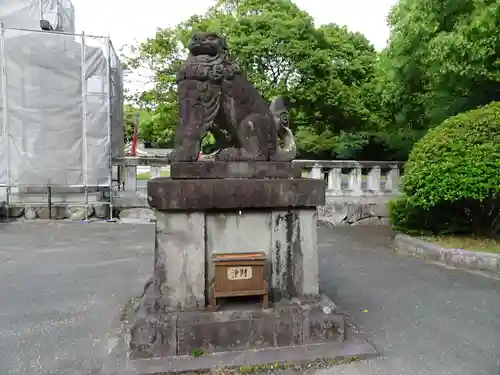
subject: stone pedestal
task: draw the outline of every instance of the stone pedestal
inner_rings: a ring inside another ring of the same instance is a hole
[[[300,168],[293,163],[259,162],[199,162],[195,163],[173,163],[171,167],[172,178],[154,179],[148,183],[148,203],[156,210],[158,251],[164,259],[165,281],[161,290],[167,310],[185,310],[203,308],[208,300],[213,274],[212,253],[226,253],[264,252],[268,261],[266,276],[270,289],[271,301],[278,301],[283,298],[317,298],[319,293],[318,287],[317,235],[316,231],[317,219],[316,206],[324,204],[324,180],[300,179]]]
[[[318,293],[317,218],[316,207],[324,204],[325,182],[321,179],[300,179],[300,168],[293,163],[251,162],[228,163],[222,162],[197,162],[192,163],[172,163],[171,168],[171,179],[157,178],[148,182],[148,202],[155,209],[157,221],[155,275],[146,287],[131,334],[131,358],[137,358],[180,355],[199,349],[208,352],[309,344],[317,342],[346,339],[344,316],[336,312],[334,303]],[[235,308],[229,302],[222,311],[212,312],[206,309],[209,300],[211,283],[214,276],[213,254],[260,252],[266,253],[266,279],[270,285],[271,308],[263,310],[261,304]]]

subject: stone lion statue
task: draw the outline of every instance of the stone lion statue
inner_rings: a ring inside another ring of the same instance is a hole
[[[201,139],[208,130],[218,137],[222,136],[222,129],[229,135],[232,145],[219,151],[215,156],[216,160],[237,161],[290,161],[296,157],[295,144],[292,132],[288,126],[288,113],[283,98],[275,98],[270,106],[246,77],[238,65],[230,58],[225,40],[216,34],[209,32],[205,33],[194,33],[188,45],[189,55],[182,65],[177,77],[180,106],[179,111],[180,119],[175,138],[175,149],[171,155],[171,161],[196,161],[201,145]],[[282,147],[278,146],[281,139]]]

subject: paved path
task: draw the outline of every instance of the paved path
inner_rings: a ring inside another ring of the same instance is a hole
[[[123,307],[129,299],[141,293],[145,281],[151,274],[153,263],[153,249],[154,227],[150,225],[138,225],[107,223],[62,223],[36,221],[28,223],[0,224],[0,375],[7,375],[86,375],[97,371],[113,346],[114,329],[119,329],[119,319]]]
[[[376,346],[384,358],[339,367],[319,372],[318,375],[359,374],[402,375],[410,374],[427,375],[496,375],[500,374],[500,281],[477,274],[473,274],[463,270],[451,269],[387,251],[389,231],[378,228],[335,228],[319,227],[321,288],[323,292],[329,295],[340,305],[351,312],[368,340]]]
[[[59,223],[37,222],[32,223],[0,225],[0,374],[5,375],[33,375],[86,374],[99,368],[108,351],[121,308],[128,299],[139,293],[151,271],[154,233],[152,225]],[[461,270],[448,269],[387,251],[389,232],[379,228],[335,228],[319,227],[321,288],[358,321],[361,330],[382,354],[383,358],[321,371],[316,375],[359,374],[399,375],[414,374],[431,375],[500,374],[500,281]]]

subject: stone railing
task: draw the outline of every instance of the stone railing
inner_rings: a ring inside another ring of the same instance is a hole
[[[126,192],[132,193],[137,191],[137,180],[138,168],[143,166],[150,167],[151,178],[155,178],[160,177],[161,170],[170,164],[169,160],[167,158],[153,157],[122,157],[113,159],[113,166],[122,168],[124,175],[123,191]]]
[[[303,167],[305,177],[319,179],[324,178],[327,185],[327,195],[334,196],[351,196],[355,197],[371,195],[392,195],[399,194],[399,181],[403,163],[399,162],[365,161],[326,161],[304,160],[298,160],[293,162],[300,163]]]
[[[302,165],[304,178],[326,179],[326,205],[318,208],[318,213],[321,220],[329,222],[335,225],[341,224],[356,225],[379,225],[388,223],[387,202],[399,194],[399,183],[403,165],[401,162],[365,161],[333,161],[295,160],[294,162]],[[125,180],[122,192],[114,205],[118,207],[148,207],[144,187],[138,191],[137,176],[138,168],[148,166],[152,178],[159,177],[161,171],[170,165],[167,158],[139,157],[125,157],[114,160],[114,165],[123,168],[125,173]]]
[[[324,178],[327,186],[327,194],[331,196],[350,196],[381,195],[394,195],[399,193],[399,181],[403,163],[399,162],[371,161],[327,161],[305,160],[297,160],[293,161],[303,166],[303,177],[318,179]],[[170,164],[167,158],[145,157],[123,157],[114,160],[114,165],[123,167],[125,177],[124,191],[131,192],[137,191],[137,179],[138,167],[145,166],[150,167],[151,178],[160,177],[161,171]]]
[[[320,219],[335,225],[385,225],[389,223],[387,203],[400,193],[399,188],[400,177],[403,166],[403,162],[359,161],[330,161],[296,160],[303,165],[304,174],[311,178],[324,178],[327,185],[325,206],[318,208],[318,214]]]

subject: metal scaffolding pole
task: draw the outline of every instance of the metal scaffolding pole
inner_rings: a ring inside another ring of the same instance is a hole
[[[106,38],[107,54],[107,68],[106,70],[108,86],[107,95],[108,103],[107,129],[108,133],[108,157],[109,179],[109,219],[112,220],[113,218],[113,188],[112,183],[113,179],[112,164],[112,148],[111,137],[112,115],[112,105],[113,83],[111,72],[111,62],[112,64],[111,56],[112,50],[110,38]]]
[[[0,60],[1,70],[2,92],[2,123],[5,147],[6,193],[6,204],[7,220],[9,215],[10,197],[11,184],[10,177],[10,161],[9,138],[8,115],[7,85],[7,61],[5,45],[5,31],[4,24],[0,22]]]
[[[88,194],[88,164],[87,160],[88,156],[87,143],[87,93],[88,91],[86,73],[86,50],[85,35],[82,31],[81,40],[81,76],[82,84],[81,82],[82,100],[82,120],[83,150],[82,155],[83,163],[83,170],[85,202],[85,220],[89,219],[88,218],[88,203],[89,199]]]

